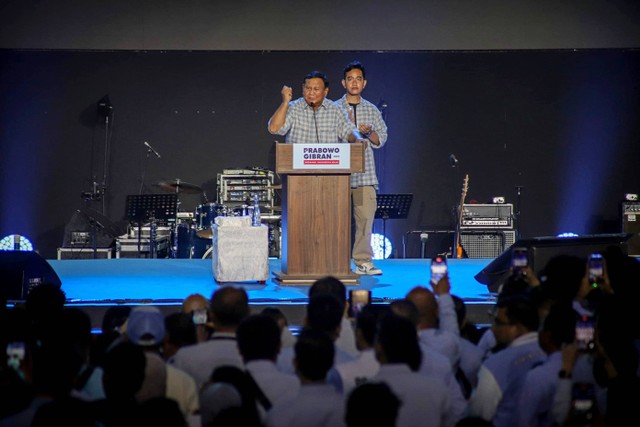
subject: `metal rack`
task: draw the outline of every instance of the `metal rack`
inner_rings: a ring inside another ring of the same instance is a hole
[[[226,169],[221,173],[217,173],[218,203],[229,208],[236,208],[253,204],[253,199],[254,195],[258,195],[258,202],[261,209],[270,212],[274,210],[274,172],[262,169]]]

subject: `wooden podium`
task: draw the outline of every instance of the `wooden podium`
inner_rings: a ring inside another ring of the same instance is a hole
[[[275,279],[283,285],[311,284],[318,279],[330,275],[335,277],[347,284],[357,284],[359,276],[351,271],[351,214],[350,177],[351,173],[364,171],[364,145],[360,143],[350,144],[350,157],[348,167],[339,169],[326,169],[294,167],[294,144],[276,143],[276,171],[282,178],[282,220],[281,271],[274,272]],[[343,148],[345,144],[331,144]]]

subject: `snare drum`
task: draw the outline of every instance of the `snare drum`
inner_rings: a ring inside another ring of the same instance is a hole
[[[197,207],[194,216],[195,223],[197,231],[200,232],[204,231],[205,233],[209,233],[211,229],[213,223],[216,216],[220,215],[222,211],[222,207],[216,203],[206,203]]]

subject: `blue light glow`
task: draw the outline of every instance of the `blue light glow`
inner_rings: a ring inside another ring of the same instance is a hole
[[[23,251],[33,251],[33,246],[31,242],[26,237],[16,234],[6,236],[0,240],[0,250],[7,251],[16,251],[14,250]]]
[[[571,232],[564,232],[559,234],[555,237],[562,238],[579,237],[579,235],[575,233]]]

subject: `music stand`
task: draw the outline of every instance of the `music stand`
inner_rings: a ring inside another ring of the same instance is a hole
[[[126,201],[126,216],[130,222],[138,224],[138,256],[140,256],[141,248],[141,228],[143,223],[150,222],[150,228],[149,249],[151,258],[156,258],[156,246],[155,231],[156,221],[161,220],[168,221],[177,217],[178,196],[175,192],[170,194],[128,195]]]
[[[391,219],[406,219],[412,202],[413,194],[377,194],[377,208],[374,219],[382,219],[383,223],[383,259],[386,252],[386,220]]]

